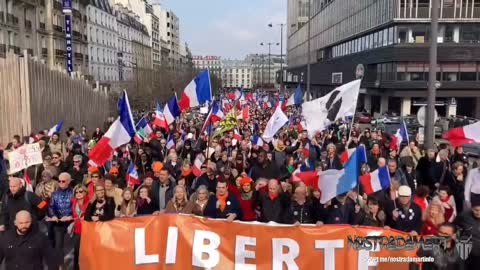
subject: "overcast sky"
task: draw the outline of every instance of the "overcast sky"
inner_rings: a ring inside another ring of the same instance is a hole
[[[180,20],[180,37],[182,43],[188,42],[193,55],[217,55],[224,58],[243,59],[248,53],[268,53],[268,47],[259,46],[261,42],[280,42],[280,25],[269,29],[268,24],[286,23],[286,10],[287,0],[162,0],[161,2],[164,6],[173,10]],[[272,46],[272,53],[280,54],[280,46]],[[286,42],[284,36],[284,53]]]

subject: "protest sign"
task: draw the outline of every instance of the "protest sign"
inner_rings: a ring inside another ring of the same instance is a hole
[[[372,263],[377,263],[380,269],[408,269],[409,264],[404,262],[386,263],[370,258],[415,258],[415,250],[381,250],[377,252],[365,250],[359,251],[348,247],[348,235],[364,235],[407,236],[402,232],[371,227],[353,227],[349,225],[299,226],[274,225],[257,223],[229,222],[189,216],[165,214],[167,215],[115,219],[109,222],[82,222],[82,230],[80,260],[80,268],[84,270],[105,269],[120,269],[124,270],[183,269],[254,269],[265,270],[300,269],[304,270],[365,269]]]
[[[39,143],[32,144],[26,144],[18,148],[13,151],[8,153],[8,158],[10,170],[9,169],[9,174],[13,174],[26,168],[30,166],[40,164],[43,162],[41,150]]]

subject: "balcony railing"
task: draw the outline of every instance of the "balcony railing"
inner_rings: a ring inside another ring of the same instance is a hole
[[[32,22],[29,20],[25,20],[25,28],[28,30],[32,30]]]
[[[7,13],[7,23],[17,26],[15,25],[18,25],[18,18],[16,17],[12,14]]]
[[[48,49],[46,48],[42,48],[41,51],[42,55],[48,55]]]
[[[16,54],[20,54],[20,49],[19,47],[10,45],[9,48],[9,50],[14,50],[12,51]]]
[[[72,31],[73,37],[75,39],[80,39],[78,40],[82,39],[82,34],[80,32],[76,31]]]
[[[59,32],[63,32],[63,30],[62,26],[54,25],[54,27],[53,27],[55,31]]]
[[[55,51],[56,56],[61,56],[61,57],[65,56],[65,51],[57,49]]]
[[[72,12],[73,16],[81,19],[82,17],[82,15],[80,11],[76,9],[73,9]]]
[[[59,10],[63,10],[63,7],[61,3],[56,1],[57,0],[53,0],[53,5],[54,9]]]
[[[82,59],[83,58],[83,54],[81,53],[74,53],[75,58],[78,59]]]
[[[37,2],[36,4],[37,1],[33,0],[22,0],[24,3],[29,4],[32,6],[36,6]]]
[[[39,24],[39,28],[43,30],[47,29],[46,28],[46,27],[45,23],[40,22]]]

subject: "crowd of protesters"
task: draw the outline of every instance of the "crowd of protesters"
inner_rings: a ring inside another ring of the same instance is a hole
[[[88,166],[88,152],[102,136],[114,119],[109,119],[105,126],[89,133],[84,127],[78,133],[70,127],[65,134],[54,133],[51,137],[42,132],[32,136],[42,149],[43,163],[13,176],[6,176],[7,160],[0,162],[1,188],[0,230],[8,234],[11,230],[20,234],[17,214],[23,209],[30,213],[32,221],[31,230],[45,230],[51,248],[62,258],[64,239],[68,234],[74,238],[75,258],[74,264],[77,270],[81,231],[81,220],[96,222],[118,218],[167,213],[178,213],[232,220],[270,222],[289,224],[343,224],[373,226],[396,229],[414,235],[446,235],[454,238],[458,235],[472,235],[473,247],[465,265],[467,270],[480,260],[480,170],[470,163],[461,146],[452,150],[447,144],[438,146],[434,149],[423,149],[413,140],[398,149],[391,142],[391,136],[378,130],[337,122],[327,130],[311,136],[303,129],[296,109],[287,110],[290,120],[271,143],[257,144],[251,140],[264,130],[272,110],[256,108],[251,110],[248,122],[240,119],[236,129],[217,136],[200,131],[206,117],[198,113],[183,114],[168,130],[153,127],[154,132],[140,144],[133,143],[116,150],[111,160],[100,168]],[[361,165],[361,175],[387,165],[391,180],[389,188],[367,196],[360,187],[338,196],[325,204],[320,203],[321,191],[306,185],[294,175],[297,171],[343,169],[341,153],[363,144],[367,153],[367,162]],[[441,258],[423,269],[457,269],[462,262],[453,244],[444,251],[431,255]],[[134,163],[141,184],[129,185],[127,169],[130,163]],[[19,136],[15,136],[0,156],[24,144]],[[0,248],[0,258],[9,257],[19,265],[27,263]],[[205,162],[195,169],[197,154],[207,154]],[[34,192],[28,191],[25,178],[30,178]],[[174,145],[167,146],[167,138],[174,138]]]

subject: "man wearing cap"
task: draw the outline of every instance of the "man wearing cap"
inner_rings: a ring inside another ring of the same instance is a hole
[[[421,229],[422,225],[422,213],[420,207],[412,201],[412,192],[410,187],[406,185],[401,185],[398,190],[398,195],[399,197],[395,200],[388,203],[386,207],[387,220],[386,225],[389,227],[402,231],[410,233],[412,235],[418,235]]]
[[[471,209],[467,209],[456,218],[454,222],[459,228],[462,236],[468,239],[470,236],[473,245],[471,251],[468,258],[466,262],[466,269],[478,269],[480,262],[480,194],[476,194],[472,193],[470,199]]]

